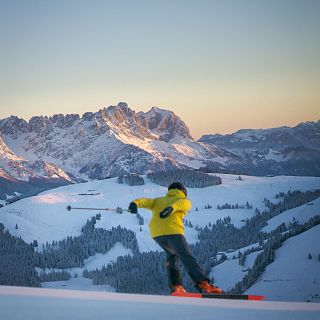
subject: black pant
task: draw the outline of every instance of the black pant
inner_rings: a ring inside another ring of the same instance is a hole
[[[166,261],[166,265],[169,282],[169,286],[176,285],[181,285],[182,281],[181,274],[179,268],[179,259],[183,263],[184,267],[188,273],[196,286],[200,281],[209,280],[204,272],[195,259],[191,254],[188,244],[184,236],[179,234],[175,235],[166,235],[153,238],[158,244],[165,252],[167,256]]]

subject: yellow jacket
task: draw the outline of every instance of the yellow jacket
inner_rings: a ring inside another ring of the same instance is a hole
[[[191,201],[186,198],[185,194],[181,191],[177,189],[170,189],[166,195],[166,196],[153,199],[147,198],[142,198],[134,200],[138,207],[139,208],[144,208],[148,209],[152,211],[152,217],[149,224],[150,233],[152,238],[164,235],[180,234],[184,235],[184,230],[183,219],[186,214],[191,208]],[[162,219],[160,218],[159,213],[169,206],[173,207],[173,211],[169,217]]]

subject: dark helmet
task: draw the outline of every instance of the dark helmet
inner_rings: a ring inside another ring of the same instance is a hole
[[[187,190],[183,184],[179,182],[175,182],[171,184],[170,184],[168,188],[168,190],[175,189],[181,190],[185,195],[186,197],[187,195]]]

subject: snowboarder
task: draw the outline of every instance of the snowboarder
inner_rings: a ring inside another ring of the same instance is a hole
[[[178,181],[169,185],[167,194],[163,197],[153,199],[147,198],[142,198],[132,201],[129,205],[128,211],[132,213],[137,213],[137,208],[145,208],[152,211],[152,217],[149,226],[151,236],[166,253],[166,266],[170,288],[172,293],[181,292],[186,292],[182,285],[182,279],[179,267],[179,259],[183,263],[184,267],[190,276],[198,290],[208,293],[222,293],[222,290],[218,287],[211,285],[206,275],[195,259],[191,254],[188,244],[184,236],[184,230],[183,219],[186,214],[191,208],[191,202],[187,197],[187,191],[184,185]]]

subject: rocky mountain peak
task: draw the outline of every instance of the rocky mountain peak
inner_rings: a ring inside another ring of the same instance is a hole
[[[69,127],[73,125],[76,121],[80,120],[80,116],[77,114],[69,114],[65,115],[61,114],[56,114],[50,117],[46,116],[35,116],[31,118],[28,125],[29,129],[30,132],[43,133],[47,133],[52,132],[55,127],[62,128]]]
[[[110,120],[117,123],[132,121],[136,122],[136,115],[135,111],[129,108],[126,102],[121,102],[114,106],[108,106],[110,107],[104,109],[105,111],[106,117]]]
[[[24,120],[15,116],[11,116],[0,120],[0,131],[1,133],[10,135],[14,138],[16,138],[18,134],[24,133],[28,132],[28,123]]]
[[[44,131],[48,133],[52,131],[53,130],[53,126],[50,120],[47,116],[35,116],[31,118],[29,122],[29,131],[39,133]]]
[[[193,139],[190,133],[190,131],[186,124],[176,115],[171,111],[166,110],[156,107],[152,107],[147,113],[143,114],[144,119],[145,118],[148,128],[155,133],[160,134],[161,140],[168,141],[176,135],[176,134],[184,138]]]
[[[84,121],[92,121],[94,119],[95,115],[93,112],[88,112],[84,113],[81,119]]]
[[[31,118],[29,122],[14,116],[0,120],[0,134],[3,138],[0,142],[0,151],[4,156],[0,168],[12,176],[25,179],[30,176],[57,177],[67,181],[67,173],[77,179],[92,179],[113,176],[130,172],[144,173],[150,170],[154,171],[172,168],[192,167],[197,168],[205,166],[209,170],[229,169],[256,174],[317,174],[320,170],[319,163],[320,137],[319,122],[303,123],[294,128],[284,127],[259,130],[245,129],[229,135],[206,135],[198,141],[194,141],[186,124],[174,112],[153,106],[149,111],[137,113],[123,101],[116,105],[103,108],[96,112],[86,112],[81,117],[77,114],[56,114],[50,117],[38,116]],[[34,163],[35,159],[43,161]],[[65,172],[60,172],[60,168]]]

